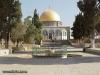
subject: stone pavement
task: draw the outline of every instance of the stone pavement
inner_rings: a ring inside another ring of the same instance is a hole
[[[31,58],[29,55],[29,59],[28,57],[27,59],[28,55],[24,55],[27,57],[25,58],[21,58],[20,56],[22,55],[18,54],[20,55],[12,55],[5,57],[0,57],[0,75],[100,75],[100,57],[99,55],[95,55],[86,53],[78,52],[72,52],[74,53],[69,53],[71,54],[80,55],[76,57],[75,56],[67,58],[68,59],[56,58],[48,58],[50,57],[42,58]],[[3,73],[3,71],[13,71],[11,70],[17,71],[15,70],[20,71],[27,71],[27,73]],[[23,54],[22,56],[24,56]]]

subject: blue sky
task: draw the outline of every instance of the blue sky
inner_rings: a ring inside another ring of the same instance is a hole
[[[60,16],[62,21],[65,26],[72,26],[73,23],[75,19],[75,16],[79,13],[79,9],[77,7],[77,1],[79,0],[20,0],[22,5],[22,9],[23,17],[24,18],[28,16],[33,15],[33,12],[35,8],[37,9],[39,14],[40,14],[46,9],[50,7],[57,12]]]

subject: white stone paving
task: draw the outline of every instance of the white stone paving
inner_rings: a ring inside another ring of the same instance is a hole
[[[27,59],[16,57],[17,55],[6,57],[0,57],[0,75],[100,75],[100,56],[86,53],[77,52],[74,52],[70,54],[78,54],[83,56],[81,57],[82,56],[76,57],[71,57],[67,59],[55,58],[27,58]],[[1,72],[4,71],[9,71],[12,70],[23,70],[29,72],[25,74],[24,73],[22,74],[17,74],[19,73],[13,74],[14,73],[10,74],[12,73],[8,74],[10,73],[5,74]]]

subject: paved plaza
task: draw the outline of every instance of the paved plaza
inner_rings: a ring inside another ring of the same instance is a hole
[[[72,57],[68,57],[67,59],[58,58],[58,57],[53,58],[48,57],[36,58],[32,58],[31,55],[23,54],[16,54],[3,57],[0,57],[0,75],[100,75],[100,57],[99,55],[95,55],[87,53],[79,52],[70,52],[72,53],[68,53],[73,55]],[[27,71],[27,73],[3,73],[3,71],[13,71],[11,70],[23,71]]]

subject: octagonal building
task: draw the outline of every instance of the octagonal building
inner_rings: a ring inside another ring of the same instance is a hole
[[[68,27],[64,25],[63,24],[61,21],[60,15],[55,11],[54,10],[49,8],[50,9],[46,9],[40,16],[40,20],[43,24],[42,29],[43,36],[43,40],[69,40],[70,38],[70,27]]]

